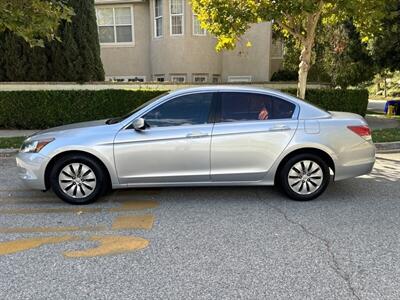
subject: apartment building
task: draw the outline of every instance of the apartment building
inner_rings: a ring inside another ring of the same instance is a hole
[[[101,56],[104,66],[107,80],[132,82],[136,81],[151,82],[172,82],[183,83],[187,82],[202,83],[241,82],[264,82],[269,81],[273,73],[279,69],[282,63],[283,54],[282,45],[278,42],[273,42],[271,23],[267,22],[253,25],[243,37],[234,51],[215,52],[216,38],[201,28],[198,20],[191,7],[189,0],[95,0],[101,50]],[[247,41],[251,41],[252,47],[246,47]]]

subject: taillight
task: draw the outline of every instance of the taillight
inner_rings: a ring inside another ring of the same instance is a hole
[[[366,125],[360,125],[358,126],[347,126],[349,129],[358,135],[366,140],[371,140],[371,132],[370,128]]]

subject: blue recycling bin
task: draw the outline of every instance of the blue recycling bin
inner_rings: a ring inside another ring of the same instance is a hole
[[[395,115],[400,115],[400,100],[390,100],[386,102],[384,110],[384,112],[386,115],[388,111],[388,107],[390,106],[394,106],[396,107],[395,111],[396,111]]]

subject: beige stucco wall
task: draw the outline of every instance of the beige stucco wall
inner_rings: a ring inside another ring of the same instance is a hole
[[[208,34],[204,36],[193,35],[193,18],[190,0],[185,0],[184,29],[184,36],[170,36],[170,25],[169,0],[163,0],[163,38],[154,38],[154,0],[132,1],[127,0],[97,0],[95,5],[104,5],[108,1],[112,3],[128,3],[133,5],[134,17],[135,46],[101,46],[101,56],[107,77],[130,76],[146,76],[146,81],[152,81],[155,75],[165,75],[166,80],[170,80],[170,74],[184,74],[188,82],[193,81],[193,74],[207,74],[210,83],[214,74],[221,76],[223,82],[228,81],[228,76],[242,76],[251,75],[253,82],[261,82],[270,80],[272,67],[270,63],[271,23],[262,23],[253,25],[243,38],[236,50],[219,53],[215,52],[216,38]],[[245,45],[248,40],[253,44],[249,49]]]
[[[221,74],[221,55],[215,52],[215,47],[216,39],[209,35],[203,36],[193,35],[193,25],[192,10],[189,2],[185,0],[184,28],[184,35],[180,36],[172,36],[170,32],[169,1],[164,1],[163,10],[163,36],[159,38],[154,38],[154,1],[151,1],[151,53],[150,57],[152,72],[154,74],[165,74],[168,81],[169,77],[168,74],[186,74],[188,81],[192,81],[192,73],[205,73],[209,74],[209,81],[212,74]]]
[[[282,69],[283,61],[283,59],[271,59],[270,64],[270,76],[272,77],[273,74],[278,71]]]
[[[117,46],[101,45],[101,57],[105,71],[106,77],[119,76],[146,76],[146,80],[151,80],[150,61],[150,39],[149,16],[149,6],[147,1],[143,2],[130,2],[129,4],[133,5],[134,23],[134,45],[128,46]]]
[[[223,81],[228,81],[228,76],[252,76],[252,82],[261,82],[270,80],[269,69],[269,58],[271,35],[271,23],[265,21],[264,23],[254,24],[243,37],[242,37],[235,50],[228,51],[224,51],[222,65],[223,73],[222,75]],[[251,47],[246,46],[247,42],[251,42]]]

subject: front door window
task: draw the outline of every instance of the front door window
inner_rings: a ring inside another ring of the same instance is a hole
[[[145,115],[144,118],[150,127],[150,128],[157,127],[179,126],[208,124],[208,121],[213,95],[212,93],[200,93],[198,94],[184,95],[171,100],[157,107]]]

